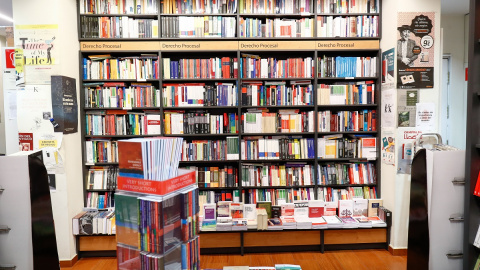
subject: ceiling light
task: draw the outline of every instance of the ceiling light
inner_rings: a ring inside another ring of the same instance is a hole
[[[15,21],[11,18],[5,15],[1,14],[0,15],[0,19],[2,19],[12,22],[13,22]]]

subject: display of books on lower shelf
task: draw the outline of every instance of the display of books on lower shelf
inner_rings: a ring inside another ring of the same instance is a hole
[[[115,213],[113,209],[109,209],[104,211],[100,211],[86,208],[86,211],[82,211],[72,218],[72,231],[74,235],[111,235],[116,233],[115,217]]]
[[[250,204],[238,203],[227,201],[220,201],[217,203],[202,203],[200,200],[200,223],[201,231],[235,231],[258,230],[283,230],[306,229],[335,229],[368,228],[387,227],[391,222],[391,218],[383,219],[379,217],[386,217],[388,213],[391,217],[391,212],[383,207],[378,210],[379,216],[370,216],[362,215],[367,213],[367,199],[361,199],[360,202],[349,200],[342,200],[334,202],[324,202],[320,200],[303,201],[301,200],[290,203],[283,203],[280,205],[272,205],[272,201],[260,201],[255,204]],[[371,204],[377,204],[380,199],[372,200]]]

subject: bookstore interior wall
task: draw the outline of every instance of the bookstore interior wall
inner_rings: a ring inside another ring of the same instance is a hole
[[[381,15],[379,1],[356,1],[355,5],[346,1],[315,0],[266,2],[262,1],[235,1],[194,3],[166,1],[137,1],[137,6],[121,3],[118,7],[111,1],[78,0],[78,24],[80,47],[80,62],[84,188],[85,207],[101,209],[113,208],[118,166],[117,141],[121,139],[153,136],[184,137],[181,167],[197,170],[201,204],[229,201],[251,205],[269,201],[271,207],[301,201],[324,200],[326,209],[337,213],[338,200],[362,201],[380,198],[379,128],[380,124],[380,61]]]

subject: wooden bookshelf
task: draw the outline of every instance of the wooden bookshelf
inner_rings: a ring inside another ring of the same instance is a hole
[[[294,136],[314,139],[314,158],[302,159],[266,160],[245,160],[241,158],[234,160],[208,160],[180,161],[180,167],[195,166],[213,167],[232,166],[237,168],[239,183],[237,187],[219,188],[200,187],[200,190],[229,191],[227,192],[248,190],[297,188],[280,186],[270,187],[241,187],[242,165],[252,163],[283,164],[293,162],[303,162],[313,167],[313,184],[301,188],[312,188],[316,197],[317,189],[327,186],[335,188],[343,188],[352,186],[375,187],[380,198],[380,159],[370,160],[354,158],[318,159],[316,140],[322,136],[342,133],[346,135],[368,135],[375,136],[377,140],[377,156],[380,155],[380,140],[378,131],[318,132],[316,128],[318,119],[317,112],[327,110],[334,111],[377,110],[376,130],[380,130],[381,117],[380,113],[381,71],[380,59],[381,19],[381,0],[378,1],[377,11],[370,13],[322,13],[317,7],[317,0],[312,1],[312,12],[308,13],[265,14],[249,12],[240,12],[240,5],[233,14],[226,11],[215,14],[172,14],[164,13],[160,5],[165,1],[154,0],[158,5],[158,12],[146,14],[81,14],[80,4],[85,0],[77,0],[79,8],[78,14],[80,51],[79,55],[81,92],[85,83],[106,82],[124,82],[128,86],[137,82],[150,83],[160,90],[160,101],[163,105],[163,84],[202,83],[209,85],[220,83],[232,83],[236,85],[238,106],[191,106],[173,107],[169,106],[122,108],[89,108],[85,106],[85,95],[81,93],[81,119],[83,161],[84,167],[83,172],[85,177],[90,166],[118,166],[117,162],[86,164],[84,140],[103,139],[115,140],[156,135],[87,135],[85,129],[85,115],[86,111],[119,110],[141,112],[145,110],[156,112],[161,115],[161,136],[165,136],[164,125],[164,112],[179,110],[186,111],[203,110],[214,113],[220,112],[235,113],[240,117],[249,109],[260,108],[268,108],[271,112],[283,109],[297,109],[314,112],[314,132],[277,133],[246,133],[241,130],[242,124],[240,119],[237,128],[241,129],[238,133],[212,134],[167,134],[167,136],[182,136],[189,142],[196,139],[223,140],[227,137],[235,137],[240,142],[244,137],[255,136]],[[243,53],[284,60],[290,58],[312,58],[314,74],[308,78],[289,77],[283,78],[248,78],[240,76],[240,69],[237,78],[212,78],[163,79],[164,59],[195,59],[226,56],[240,60]],[[140,57],[144,54],[158,54],[158,79],[83,79],[83,58],[97,54],[109,54],[113,57]],[[241,103],[241,85],[253,81],[285,81],[287,86],[291,86],[291,81],[310,81],[314,90],[312,105],[297,106],[293,105],[277,106],[246,106]],[[83,26],[81,22],[88,18],[107,17],[111,18],[120,16],[135,19],[151,19],[158,20],[158,38],[88,38],[82,37]],[[162,37],[162,31],[165,31],[162,19],[174,19],[178,17],[202,17],[205,16],[220,16],[236,19],[236,37],[219,38],[206,36],[202,37],[170,38]],[[260,37],[244,38],[240,37],[240,18],[254,17],[261,20],[270,19],[294,19],[309,18],[313,19],[313,37],[293,37],[270,38]],[[375,164],[376,176],[376,184],[345,185],[321,185],[316,182],[318,174],[316,166],[325,162],[334,163],[357,162],[367,162]],[[318,16],[346,17],[363,16],[378,16],[378,37],[340,37],[328,38],[317,36],[317,20]],[[375,86],[375,101],[371,104],[335,105],[317,105],[317,84],[356,83],[362,81],[373,81]],[[378,75],[371,77],[320,77],[317,70],[318,58],[324,55],[333,56],[355,56],[376,57],[377,61],[375,65]],[[259,243],[255,244],[255,238],[264,238],[276,244],[274,234],[270,232],[231,232],[231,238],[223,246],[231,248],[259,248]],[[287,237],[296,237],[302,235],[300,244],[308,246],[326,247],[323,241],[332,237],[329,232],[324,236],[323,230],[310,232],[298,231],[282,231],[278,233]],[[222,246],[217,240],[227,238],[225,233],[214,232],[202,234],[201,248],[217,248]],[[373,229],[373,231],[385,233],[385,229]],[[276,243],[280,246],[288,246],[292,243]],[[366,234],[366,230],[358,229],[359,234]],[[87,190],[84,190],[85,200]]]

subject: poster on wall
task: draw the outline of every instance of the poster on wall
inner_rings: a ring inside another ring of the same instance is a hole
[[[410,90],[398,89],[397,94],[397,111],[398,115],[397,119],[398,127],[416,127],[416,105],[419,101],[418,90]]]
[[[65,134],[69,134],[77,132],[78,120],[77,111],[76,83],[76,79],[64,76],[52,76],[51,82],[51,86],[52,106],[53,112],[52,119],[59,124],[53,127],[56,132],[62,132]]]
[[[435,12],[398,12],[397,33],[397,88],[401,89],[426,88],[433,88],[434,84],[434,47],[435,35],[434,31],[435,25]]]
[[[395,123],[395,96],[396,92],[394,88],[385,89],[383,88],[387,86],[382,86],[381,96],[382,108],[381,127],[386,128],[392,128],[396,126]]]
[[[382,162],[387,165],[395,165],[395,138],[393,130],[388,130],[390,131],[383,131],[382,141],[381,144],[381,148]]]
[[[392,48],[388,50],[383,52],[382,53],[382,84],[389,83],[394,83],[394,58],[395,50],[396,49]]]
[[[416,118],[416,125],[417,129],[425,131],[434,131],[435,129],[436,114],[435,113],[435,104],[433,103],[417,103],[416,105],[417,109]]]
[[[59,51],[56,45],[56,38],[58,34],[58,25],[52,24],[54,25],[15,25],[15,47],[23,50],[23,56],[25,79],[25,84],[50,84],[50,76],[54,74],[58,74],[59,61]]]

